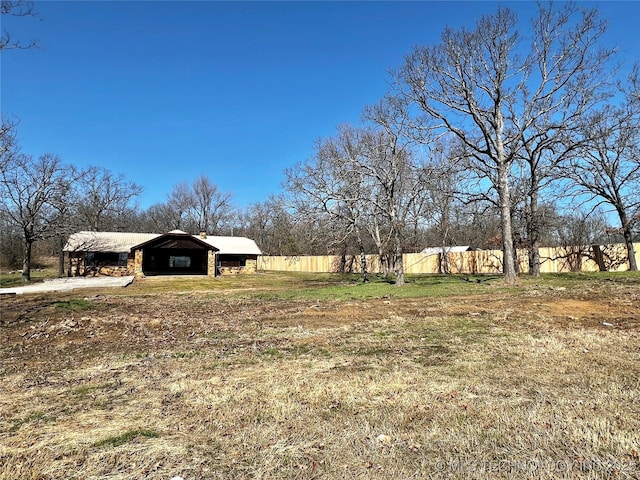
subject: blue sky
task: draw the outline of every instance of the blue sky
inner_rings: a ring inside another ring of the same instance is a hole
[[[40,18],[3,18],[3,27],[22,40],[38,39],[39,49],[3,51],[1,61],[2,113],[20,119],[19,134],[24,152],[36,155],[51,151],[75,166],[101,165],[145,187],[139,203],[143,208],[164,200],[175,184],[206,174],[242,208],[279,192],[284,169],[311,156],[316,139],[334,134],[338,124],[358,122],[363,106],[377,102],[387,89],[388,69],[398,67],[416,44],[436,43],[444,26],[471,26],[481,14],[494,12],[498,2],[290,2],[48,1],[34,3]],[[625,62],[640,61],[637,27],[640,22],[640,1],[594,2],[584,4],[598,8],[610,24],[608,40],[619,48]],[[503,2],[525,19],[533,14],[536,5],[531,2]]]

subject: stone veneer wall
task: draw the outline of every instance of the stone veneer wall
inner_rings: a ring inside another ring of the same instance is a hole
[[[68,255],[68,273],[67,271],[68,276],[80,276],[83,274],[84,266],[84,254],[75,252],[69,252]]]
[[[85,271],[84,264],[84,253],[79,253],[71,254],[69,260],[70,275],[80,276],[89,274],[94,275],[104,275],[115,276],[134,275],[138,277],[144,277],[143,266],[143,249],[138,249],[133,253],[128,255],[127,267],[102,267]],[[249,274],[256,273],[257,269],[257,257],[255,258],[247,258],[246,263],[244,267],[219,267],[219,271],[220,275]],[[216,256],[215,252],[210,250],[207,257],[207,275],[213,278],[216,274]]]
[[[104,266],[102,267],[97,267],[89,268],[86,273],[89,275],[98,276],[112,276],[116,277],[121,276],[126,276],[130,275],[128,267],[120,266]]]
[[[246,261],[246,264],[244,268],[244,273],[256,273],[257,269],[257,258],[249,259],[249,257]]]
[[[136,277],[140,277],[144,276],[143,269],[143,250],[141,249],[136,249],[134,255],[134,264],[133,273]]]
[[[127,268],[128,275],[135,275],[135,253],[129,253],[128,255]]]
[[[207,262],[207,275],[210,277],[215,277],[216,273],[216,256],[214,251],[209,249],[208,253]]]
[[[241,267],[227,267],[223,266],[219,267],[220,275],[226,275],[249,274],[256,273],[257,269],[257,258],[247,258],[246,261],[245,266]]]
[[[128,254],[127,266],[111,266],[85,267],[84,260],[84,252],[73,252],[69,254],[68,270],[67,274],[70,276],[122,276],[133,275],[135,270],[135,263],[133,254]]]

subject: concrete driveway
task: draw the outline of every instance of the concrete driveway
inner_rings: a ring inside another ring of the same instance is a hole
[[[31,285],[27,285],[22,287],[0,288],[0,294],[14,294],[35,293],[59,291],[70,291],[75,289],[86,288],[121,287],[125,287],[133,282],[135,276],[126,276],[122,277],[81,277],[61,278],[46,280],[43,282]]]

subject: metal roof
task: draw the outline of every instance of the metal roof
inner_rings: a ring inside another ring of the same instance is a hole
[[[69,238],[64,248],[66,252],[84,251],[103,252],[129,252],[133,246],[146,242],[160,236],[160,234],[148,233],[108,232],[100,232],[83,231],[72,234]]]
[[[194,237],[200,238],[207,243],[219,249],[218,254],[239,254],[262,255],[261,251],[254,240],[244,237],[218,236],[207,236],[204,238],[199,237],[198,235],[194,235]]]
[[[71,235],[64,248],[66,252],[88,251],[95,252],[130,252],[131,248],[147,242],[165,234],[145,233],[113,232],[99,232],[81,231]],[[254,240],[244,237],[218,236],[207,236],[203,238],[198,235],[192,236],[218,249],[218,254],[263,255]],[[183,231],[174,231],[168,233],[179,233],[183,235]]]

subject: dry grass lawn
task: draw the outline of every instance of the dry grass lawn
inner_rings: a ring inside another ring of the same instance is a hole
[[[145,279],[124,290],[1,297],[0,344],[0,479],[168,479],[178,475],[186,480],[251,479],[586,478],[640,478],[640,276],[555,276],[539,280],[523,279],[518,287],[506,288],[497,281],[469,283],[451,276],[417,280],[404,291],[381,281],[369,286],[322,277],[268,274],[249,279]]]

